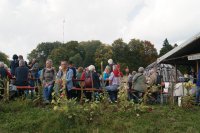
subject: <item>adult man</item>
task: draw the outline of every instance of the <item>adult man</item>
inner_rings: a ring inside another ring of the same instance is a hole
[[[22,55],[19,55],[18,58],[19,62],[21,60],[24,60]],[[26,61],[25,62],[25,66],[28,67],[28,65]]]
[[[27,86],[28,84],[28,78],[29,70],[25,65],[25,61],[24,60],[20,60],[19,63],[19,67],[17,67],[15,71],[16,81],[16,85],[19,86]]]
[[[61,68],[57,74],[57,83],[60,83],[62,87],[63,86],[64,86],[66,90],[67,94],[67,98],[69,99],[75,97],[74,95],[73,97],[73,89],[72,91],[73,83],[73,79],[72,81],[73,77],[73,69],[68,68],[67,70],[68,66],[66,61],[61,61]]]
[[[144,68],[143,67],[139,67],[138,71],[139,72],[135,74],[132,80],[133,87],[132,85],[134,92],[134,93],[136,97],[134,99],[137,101],[135,102],[139,102],[139,98],[141,97],[141,93],[142,95],[146,90],[147,88],[146,83],[146,79],[144,75],[143,76],[144,70]]]
[[[25,66],[25,64],[24,60],[20,60],[19,63],[19,67],[16,68],[15,72],[16,80],[15,85],[18,86],[28,86],[29,85],[28,80],[29,69]],[[20,97],[23,93],[24,95],[24,91],[22,90],[20,90],[19,93]]]
[[[54,68],[52,66],[53,64],[51,59],[48,59],[46,62],[46,66],[42,71],[40,77],[42,83],[43,89],[43,93],[44,101],[45,103],[49,103],[52,97],[51,96],[51,95],[53,88],[56,76],[56,72]]]
[[[73,73],[73,78],[76,79],[76,68],[74,66],[72,61],[69,61],[69,69],[72,69]]]
[[[66,86],[66,81],[67,67],[67,62],[65,61],[61,61],[61,65],[57,74],[56,83],[55,87],[54,85],[54,90],[56,93],[56,94],[60,93],[59,92],[58,93],[59,89]]]
[[[29,66],[31,73],[32,78],[39,78],[37,74],[38,74],[39,69],[39,65],[36,60],[35,58],[33,59],[32,60],[32,61],[30,65]]]

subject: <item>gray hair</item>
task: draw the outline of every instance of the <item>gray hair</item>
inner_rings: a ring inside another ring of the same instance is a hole
[[[132,75],[134,76],[137,72],[136,71],[132,71]]]
[[[139,67],[138,71],[139,73],[143,73],[144,72],[144,68],[143,67]]]
[[[2,62],[0,62],[0,67],[4,67],[4,63]]]
[[[49,63],[53,64],[53,61],[51,59],[47,59],[46,62],[51,62]]]
[[[25,66],[25,61],[24,60],[20,60],[19,62],[19,66]]]

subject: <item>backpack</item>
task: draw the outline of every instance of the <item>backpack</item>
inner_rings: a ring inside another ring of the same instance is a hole
[[[46,68],[44,68],[43,70],[42,77],[43,81],[45,77],[44,78],[44,74],[46,70]],[[51,69],[51,71],[53,74],[54,76],[55,72],[54,69]]]
[[[89,73],[85,73],[85,87],[87,88],[91,88],[92,86],[92,81],[93,83],[92,79],[92,76],[91,75],[93,74]]]

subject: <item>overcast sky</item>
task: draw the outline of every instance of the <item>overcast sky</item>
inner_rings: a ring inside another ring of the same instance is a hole
[[[122,38],[126,42],[133,38],[136,38],[144,40],[148,40],[152,42],[158,50],[162,47],[163,39],[168,38],[169,42],[173,44],[176,43],[180,44],[182,42],[200,32],[200,0],[0,0],[0,50],[10,56],[11,58],[13,54],[21,54],[25,56],[33,49],[36,48],[37,44],[43,42],[63,41],[63,21],[65,18],[64,29],[64,41],[66,42],[72,40],[82,41],[93,40],[100,40],[104,43],[111,44],[115,39]]]

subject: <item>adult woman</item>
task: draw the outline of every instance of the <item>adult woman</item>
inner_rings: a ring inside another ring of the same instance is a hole
[[[108,91],[110,98],[111,101],[114,102],[117,100],[117,96],[118,88],[120,84],[120,79],[121,75],[119,70],[117,66],[118,65],[113,65],[113,73],[112,71],[109,77],[109,84],[111,85],[107,86],[106,85],[106,90]]]
[[[110,71],[110,67],[108,66],[107,65],[103,73],[103,79],[105,82],[105,86],[108,86],[109,85],[109,81]]]

